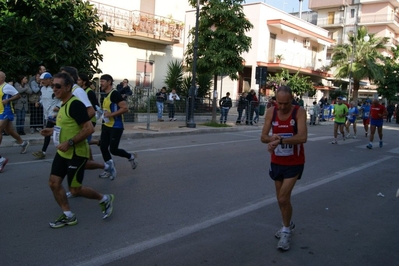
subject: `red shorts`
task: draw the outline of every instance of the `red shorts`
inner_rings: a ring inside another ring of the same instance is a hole
[[[370,123],[370,118],[366,118],[368,119],[363,119],[363,125],[369,125]]]

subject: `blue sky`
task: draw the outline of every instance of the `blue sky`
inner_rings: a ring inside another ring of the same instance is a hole
[[[292,12],[298,12],[299,10],[299,0],[245,0],[246,3],[249,3],[262,2],[275,7],[279,9],[289,13]],[[302,7],[303,11],[309,10],[308,9],[308,0],[303,0]]]

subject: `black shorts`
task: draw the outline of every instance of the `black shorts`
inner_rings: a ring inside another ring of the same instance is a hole
[[[81,187],[83,182],[85,166],[87,159],[83,157],[75,156],[71,159],[67,159],[62,157],[56,152],[52,165],[51,171],[51,175],[60,176],[63,180],[67,175],[68,179],[68,187]]]
[[[269,172],[270,177],[274,180],[282,180],[288,178],[293,178],[297,176],[298,176],[297,180],[301,179],[302,174],[304,169],[304,164],[298,165],[283,165],[271,163],[270,167]]]

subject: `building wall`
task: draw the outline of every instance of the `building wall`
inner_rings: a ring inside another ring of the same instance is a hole
[[[153,86],[158,89],[165,85],[164,82],[168,63],[173,60],[183,60],[183,47],[184,37],[181,39],[179,44],[169,45],[159,44],[152,42],[150,38],[146,41],[125,37],[113,37],[106,41],[102,42],[99,47],[99,51],[103,54],[103,61],[99,63],[102,73],[107,73],[113,76],[116,85],[126,77],[129,81],[130,85],[134,87],[138,78],[137,73],[138,72],[137,65],[137,61],[149,61],[153,62],[153,72],[151,73]],[[173,0],[163,1],[155,0],[155,15],[171,18],[184,22],[185,11],[190,8],[187,0]],[[131,11],[136,10],[140,10],[140,1],[122,0],[115,1],[113,0],[97,0],[91,2],[97,2],[125,9]]]

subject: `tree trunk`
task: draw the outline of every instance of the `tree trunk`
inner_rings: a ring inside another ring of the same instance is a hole
[[[214,83],[213,81],[214,87],[213,95],[212,106],[212,122],[215,123],[216,123],[217,104],[217,97],[215,97],[217,93],[217,75],[214,75]]]
[[[358,93],[360,86],[360,80],[354,79],[353,86],[352,98],[355,103],[359,102],[358,101]],[[349,101],[351,100],[349,99],[348,99]]]

